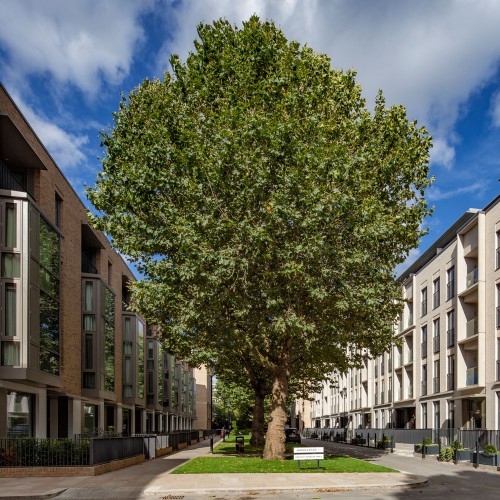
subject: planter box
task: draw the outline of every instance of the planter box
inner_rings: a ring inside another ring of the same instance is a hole
[[[425,455],[439,455],[439,445],[435,444],[431,444],[433,445],[425,445]],[[417,453],[422,453],[422,446],[423,445],[419,444],[418,445],[414,445],[414,451]]]
[[[489,455],[482,453],[484,452],[479,452],[478,463],[484,465],[497,466],[499,462],[498,459],[499,455],[497,454],[492,455],[488,454]],[[472,454],[471,452],[471,461],[475,464],[476,454],[474,451]]]
[[[456,455],[458,461],[470,461],[472,457],[472,453],[471,450],[467,449],[462,449],[464,450],[457,450]]]

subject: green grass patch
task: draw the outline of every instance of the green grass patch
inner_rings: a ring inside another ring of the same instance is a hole
[[[225,441],[220,441],[214,448],[214,454],[231,455],[236,454],[236,436],[231,435],[230,437],[226,437]],[[250,445],[250,435],[244,435],[244,450],[243,455],[263,455],[263,446],[255,447]],[[293,448],[302,446],[304,445],[293,443],[286,443],[286,453],[293,453]]]
[[[289,458],[283,461],[275,460],[264,460],[259,457],[251,457],[242,455],[233,457],[200,457],[192,460],[171,472],[175,474],[198,474],[221,473],[299,473],[297,461]],[[341,456],[331,456],[319,461],[321,467],[317,470],[317,461],[313,460],[301,461],[301,468],[300,472],[305,473],[317,472],[322,473],[352,473],[375,472],[399,472],[392,469],[349,457]]]

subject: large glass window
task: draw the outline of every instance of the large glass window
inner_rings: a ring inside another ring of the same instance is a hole
[[[16,285],[12,283],[6,283],[5,286],[5,336],[16,336],[16,313],[17,309],[16,304]]]
[[[12,203],[6,203],[6,213],[5,236],[5,246],[9,248],[13,248],[17,247],[17,216],[16,205]]]
[[[137,322],[137,396],[140,400],[144,398],[144,379],[145,363],[144,354],[145,356],[144,347],[144,324],[139,319]]]
[[[454,297],[455,293],[455,270],[454,266],[447,270],[447,300],[448,300]]]
[[[57,375],[59,374],[60,360],[59,290],[59,264],[60,260],[59,251],[59,236],[49,225],[43,218],[40,218],[40,370]]]
[[[1,352],[1,366],[20,366],[20,351],[18,342],[13,342],[3,341],[1,344],[2,351]]]
[[[14,436],[18,437],[25,436],[32,436],[33,406],[33,397],[31,394],[21,393],[13,391],[9,391],[7,395],[7,432],[9,436]]]
[[[102,283],[102,292],[104,296],[104,319],[105,325],[104,330],[105,362],[104,360],[105,386],[105,390],[110,391],[114,391],[115,383],[115,297],[111,290]]]
[[[427,313],[427,287],[426,287],[421,290],[421,316],[425,316]]]
[[[95,405],[84,405],[84,433],[91,433],[95,431],[97,427],[97,409]]]
[[[2,262],[1,260],[2,268],[2,277],[11,278],[20,278],[20,255],[13,253],[8,253],[4,252],[2,255]]]

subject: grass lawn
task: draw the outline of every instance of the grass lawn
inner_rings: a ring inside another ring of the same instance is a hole
[[[171,472],[175,474],[233,473],[299,473],[297,461],[290,458],[284,461],[275,460],[271,461],[266,461],[259,457],[253,457],[241,455],[232,457],[201,457],[194,459]],[[340,473],[385,472],[397,472],[395,470],[353,458],[341,456],[332,456],[320,461],[320,468],[317,470],[317,461],[313,460],[307,461],[301,461],[301,468],[300,472],[305,473],[319,472]]]
[[[226,437],[225,441],[220,441],[214,448],[214,454],[232,455],[236,454],[236,440],[234,435],[229,436],[231,437]],[[263,446],[259,447],[255,447],[250,445],[250,435],[244,435],[244,455],[248,454],[251,455],[263,455]],[[293,453],[293,448],[302,446],[304,445],[293,443],[286,443],[286,453]]]

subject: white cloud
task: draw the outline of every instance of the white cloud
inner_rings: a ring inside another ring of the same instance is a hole
[[[496,92],[492,99],[492,110],[491,108],[493,125],[496,127],[500,127],[500,92]]]
[[[500,55],[500,2],[493,0],[425,0],[415,1],[361,0],[324,0],[271,2],[263,0],[193,0],[177,5],[175,12],[177,30],[173,44],[168,45],[170,52],[179,53],[183,59],[193,47],[193,40],[196,36],[195,26],[201,21],[208,22],[223,16],[237,25],[254,13],[263,18],[273,19],[282,28],[289,39],[296,39],[330,55],[334,67],[355,70],[370,104],[379,88],[383,89],[388,104],[403,104],[408,108],[410,120],[416,118],[428,127],[434,137],[437,151],[431,160],[450,169],[454,158],[453,128],[471,94],[484,86],[496,71]],[[167,67],[168,55],[159,63]]]
[[[428,191],[426,196],[427,200],[431,202],[440,200],[447,199],[461,195],[468,194],[480,194],[486,191],[486,186],[480,182],[476,182],[456,189],[454,189],[447,191],[443,191],[434,185],[430,187]]]
[[[19,79],[27,75],[37,74],[50,75],[59,83],[72,83],[90,95],[95,95],[100,90],[102,82],[119,83],[128,73],[131,65],[134,48],[144,35],[138,19],[139,14],[151,6],[153,0],[108,0],[104,1],[92,0],[78,1],[56,0],[3,0],[0,12],[0,42],[8,55],[11,74],[13,67]]]
[[[29,107],[19,95],[13,92],[12,97],[19,107],[29,123],[60,168],[66,172],[85,164],[87,158],[84,150],[89,141],[87,136],[83,135],[75,135],[70,133],[36,113],[33,109]]]

